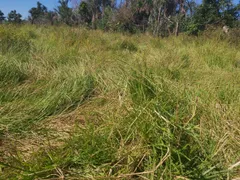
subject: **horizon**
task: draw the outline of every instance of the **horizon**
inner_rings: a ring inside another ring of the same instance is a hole
[[[1,4],[0,10],[3,12],[5,17],[7,17],[8,13],[9,13],[13,10],[15,10],[22,15],[23,20],[24,19],[28,18],[29,14],[29,12],[28,12],[32,7],[36,7],[37,1],[38,1],[47,7],[48,10],[54,10],[59,5],[58,0],[26,0],[22,1],[16,0],[13,0],[9,1],[3,1]],[[233,0],[234,5],[239,3],[239,0]],[[196,0],[198,4],[201,0]]]

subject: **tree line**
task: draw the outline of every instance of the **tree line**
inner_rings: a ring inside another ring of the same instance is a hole
[[[29,11],[29,16],[27,20],[22,21],[22,15],[13,10],[5,17],[2,11],[0,9],[0,23],[13,23],[17,24],[21,23],[42,24],[49,24],[54,25],[65,24],[69,26],[85,26],[94,29],[101,29],[107,31],[117,31],[134,33],[139,32],[149,32],[157,36],[167,36],[173,34],[178,35],[179,32],[186,32],[190,34],[197,34],[205,29],[209,25],[219,26],[240,27],[240,3],[236,4],[233,4],[232,0],[202,0],[201,4],[197,4],[195,0],[120,0],[93,0],[59,0],[57,8],[53,10],[48,10],[47,7],[37,1],[36,7],[32,7]],[[68,5],[72,2],[72,6]]]

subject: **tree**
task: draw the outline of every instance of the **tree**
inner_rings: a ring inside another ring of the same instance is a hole
[[[238,6],[233,6],[232,0],[203,0],[203,2],[201,5],[197,7],[192,19],[191,23],[189,23],[188,28],[188,32],[191,34],[196,34],[200,31],[204,30],[205,29],[207,25],[212,25],[216,26],[217,25],[222,25],[220,26],[227,25],[232,26],[237,22],[238,10],[237,12]]]
[[[82,17],[84,13],[85,18],[87,14],[87,20],[91,15],[91,19],[90,21],[92,24],[92,28],[95,29],[96,29],[97,25],[97,20],[101,19],[102,20],[102,24],[104,24],[104,23],[109,17],[104,17],[106,14],[106,8],[107,10],[107,16],[109,15],[109,8],[113,8],[115,4],[115,0],[85,0],[80,3],[79,12],[79,13]]]
[[[37,7],[34,7],[29,10],[30,15],[29,19],[31,20],[31,24],[34,24],[36,20],[42,18],[45,14],[46,16],[47,10],[46,6],[43,5],[39,2],[37,2]]]
[[[135,29],[134,19],[134,15],[132,9],[124,4],[120,7],[116,13],[114,18],[115,30],[128,32],[133,33],[135,32],[136,28]]]
[[[178,36],[179,28],[179,27],[187,13],[186,10],[187,4],[186,0],[125,0],[125,1],[120,9],[124,7],[131,11],[131,13],[133,16],[133,23],[137,28],[143,30],[141,31],[146,31],[146,29],[151,30],[154,35],[159,36],[165,36],[174,33]]]
[[[123,7],[130,9],[133,17],[133,22],[140,30],[144,31],[146,30],[148,25],[148,21],[151,9],[152,9],[152,1],[148,0],[137,0],[133,1],[126,1],[124,6]]]
[[[0,9],[0,25],[5,19],[4,14]]]
[[[79,6],[78,11],[78,12],[80,16],[81,21],[85,23],[89,23],[88,24],[91,22],[91,16],[92,18],[91,13],[90,11],[91,11],[89,7],[88,3],[87,3],[83,1],[82,1]]]
[[[113,7],[114,1],[110,0],[101,0],[101,5],[102,13],[102,17],[104,17],[105,13],[105,9],[108,7]]]
[[[100,8],[102,3],[101,4],[101,0],[88,0],[87,2],[89,5],[91,13],[92,19],[91,17],[92,27],[94,29],[96,29],[96,21],[99,17],[100,12],[101,12]]]
[[[228,26],[233,27],[239,23],[240,11],[240,2],[238,5],[234,6],[232,2],[229,0],[230,1],[226,1],[225,4],[221,4],[220,8],[222,9],[220,11],[222,12],[221,15],[222,20],[223,24]]]
[[[182,4],[185,1],[179,0],[171,0],[167,1],[159,0],[153,0],[151,1],[150,1],[152,9],[151,8],[149,19],[150,30],[152,31],[153,35],[158,36],[166,36],[172,33],[173,32],[175,28],[176,36],[178,33],[178,27],[180,19],[179,14],[184,12],[185,11]]]
[[[71,8],[69,7],[68,6],[69,0],[61,0],[57,1],[59,2],[60,6],[57,7],[57,9],[55,9],[58,14],[59,14],[62,21],[63,22],[68,25],[70,25],[74,22],[72,21],[73,15],[73,13]]]
[[[202,4],[202,6],[201,4],[197,10],[196,15],[196,19],[198,22],[203,25],[206,24],[210,24],[218,22],[218,21],[220,18],[220,14],[219,9],[220,9],[218,0],[204,0]]]
[[[189,16],[192,17],[195,10],[197,6],[197,3],[193,0],[186,0],[186,11],[189,12]]]
[[[54,22],[57,18],[57,13],[53,11],[48,11],[46,15],[46,19],[50,21],[51,25],[54,25]]]
[[[15,10],[11,11],[8,15],[8,22],[13,23],[21,23],[22,21],[21,17],[23,16],[15,11],[17,10]]]

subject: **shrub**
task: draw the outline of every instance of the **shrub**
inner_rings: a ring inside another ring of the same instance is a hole
[[[236,45],[240,45],[240,28],[233,28],[232,30],[231,28],[229,35],[228,40],[231,44]]]

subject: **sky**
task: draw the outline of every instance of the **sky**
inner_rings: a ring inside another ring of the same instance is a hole
[[[56,8],[58,5],[58,0],[0,0],[0,9],[5,15],[6,17],[11,10],[15,10],[23,16],[23,18],[27,18],[28,16],[28,12],[32,7],[36,7],[37,1],[41,2],[44,5],[50,10]]]
[[[50,10],[51,10],[57,7],[58,5],[58,0],[0,0],[0,9],[7,17],[7,15],[11,10],[15,10],[23,16],[23,18],[27,18],[28,16],[28,12],[32,7],[36,7],[36,5],[37,1],[41,2],[44,5]],[[234,0],[232,1],[236,4],[239,3],[239,0]],[[201,0],[197,0],[198,2]]]

